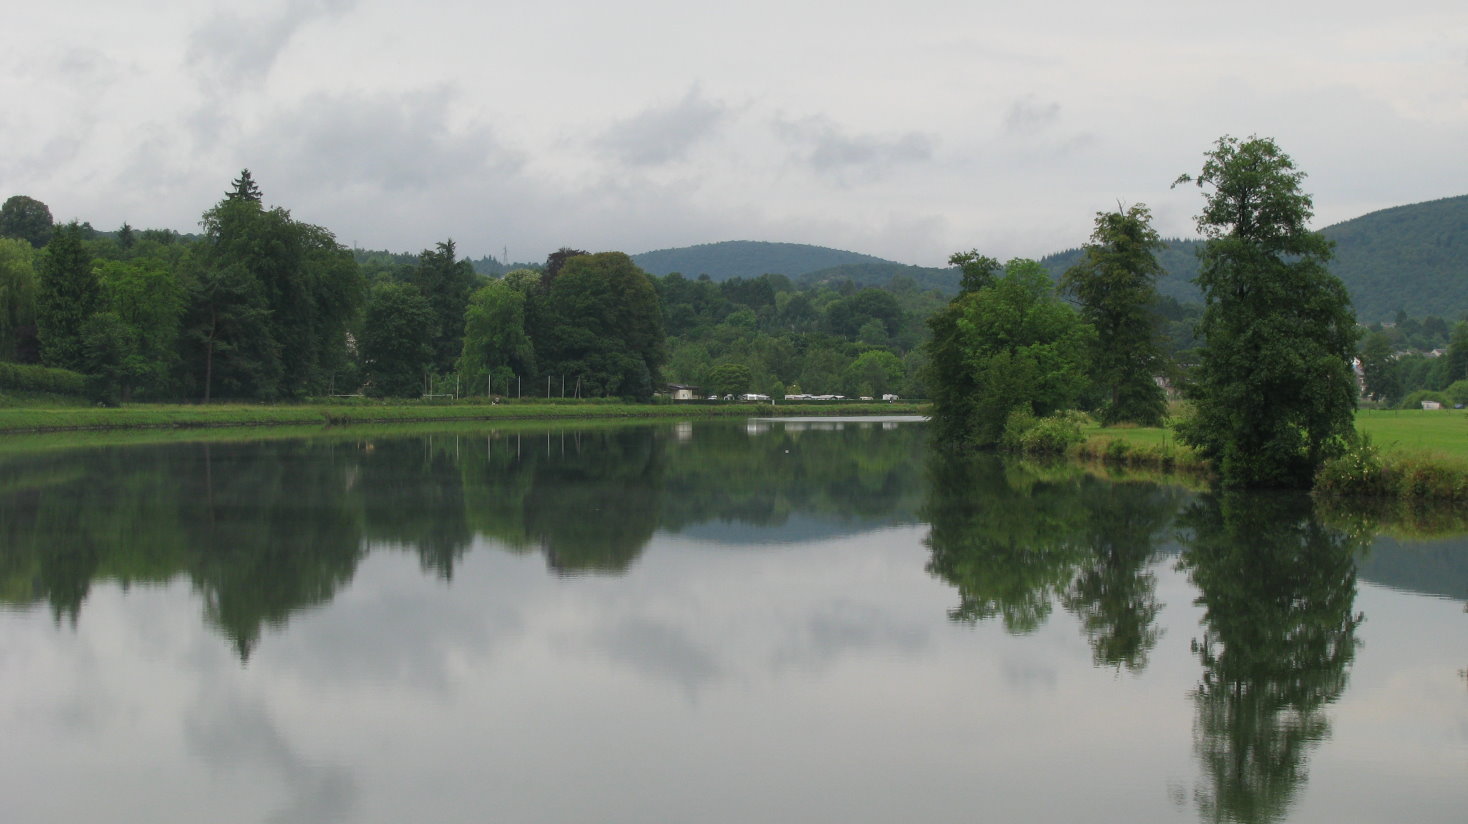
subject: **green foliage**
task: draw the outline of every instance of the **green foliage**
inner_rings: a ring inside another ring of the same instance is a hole
[[[457,358],[462,354],[466,311],[470,295],[479,280],[468,261],[456,259],[456,245],[450,239],[437,244],[435,249],[423,251],[409,279],[427,299],[434,313],[432,340],[434,351],[434,369],[441,371],[451,370]]]
[[[262,195],[249,170],[247,168],[242,170],[239,177],[232,181],[231,189],[226,193],[226,199],[233,201],[252,201],[258,204],[262,199]]]
[[[1385,335],[1380,332],[1371,332],[1364,336],[1360,348],[1360,356],[1364,377],[1364,387],[1366,397],[1387,403],[1393,403],[1402,393],[1400,371],[1389,341]]]
[[[870,287],[881,288],[896,292],[907,290],[933,290],[950,297],[958,291],[960,275],[954,269],[905,265],[896,263],[849,263],[808,272],[794,277],[794,282],[802,287],[813,288],[825,286],[831,287],[844,282],[858,288]]]
[[[1443,391],[1452,405],[1468,405],[1468,380],[1457,380],[1446,387]]]
[[[1020,408],[1042,416],[1071,405],[1085,387],[1086,358],[1094,332],[1070,307],[1059,301],[1044,270],[1033,261],[1017,259],[1007,263],[1004,276],[977,290],[963,293],[929,321],[934,336],[929,347],[928,377],[936,433],[941,441],[978,446],[998,444],[1011,411]]]
[[[706,380],[706,386],[712,394],[722,397],[731,395],[737,398],[739,395],[749,392],[753,382],[753,377],[749,368],[741,364],[729,363],[724,363],[716,366],[708,373]]]
[[[1069,410],[1038,419],[1026,409],[1015,409],[1010,415],[1006,422],[1000,445],[1006,450],[1028,455],[1062,455],[1084,441],[1082,426],[1088,421],[1084,413]]]
[[[13,391],[32,392],[39,392],[78,396],[86,392],[86,376],[78,372],[41,366],[0,362],[0,389]]]
[[[83,350],[82,329],[89,317],[101,307],[100,287],[92,270],[92,260],[83,243],[81,226],[74,222],[57,230],[41,255],[37,301],[37,323],[42,362],[49,366],[80,371],[84,370],[85,354]]]
[[[351,256],[326,229],[294,221],[285,209],[262,207],[252,181],[243,172],[230,195],[204,214],[205,237],[189,264],[189,310],[185,325],[188,346],[185,365],[195,391],[209,401],[218,389],[230,396],[255,398],[300,397],[323,390],[346,364],[346,329],[361,307],[363,297],[362,274]]]
[[[82,326],[83,357],[83,369],[87,376],[87,396],[101,405],[116,406],[122,399],[124,388],[124,372],[126,362],[135,355],[136,343],[132,332],[115,313],[103,311],[91,315]]]
[[[116,366],[117,393],[121,400],[130,400],[135,389],[152,398],[166,397],[170,392],[170,381],[177,365],[182,318],[185,307],[185,291],[177,278],[156,259],[138,259],[131,261],[102,261],[95,269],[102,291],[102,304],[119,326],[121,360]]]
[[[1461,380],[1468,379],[1468,320],[1457,324],[1453,327],[1444,365],[1444,372],[1443,377],[1446,382],[1455,382]]]
[[[458,362],[458,370],[476,387],[491,375],[499,385],[508,386],[508,381],[517,376],[523,380],[536,375],[535,351],[526,329],[526,293],[504,280],[496,280],[481,287],[471,296],[466,312],[462,353]]]
[[[1325,267],[1330,255],[1330,242],[1306,227],[1312,213],[1310,198],[1299,189],[1303,175],[1271,139],[1252,138],[1243,142],[1224,136],[1207,155],[1197,185],[1211,189],[1196,223],[1206,238],[1198,280],[1207,300],[1201,329],[1206,341],[1189,388],[1197,413],[1178,427],[1179,436],[1215,464],[1225,485],[1308,487],[1321,463],[1340,453],[1353,431],[1356,385],[1350,365],[1358,332],[1344,287]]]
[[[543,374],[575,380],[581,395],[625,397],[645,401],[651,398],[665,356],[665,339],[657,293],[650,278],[622,252],[569,256],[544,293],[536,298],[530,333]]]
[[[19,346],[21,332],[34,324],[38,286],[34,263],[35,254],[28,242],[20,239],[0,238],[0,361],[15,359]]]
[[[1423,408],[1421,404],[1425,401],[1432,401],[1440,404],[1445,408],[1451,408],[1452,402],[1446,393],[1430,390],[1417,390],[1410,393],[1403,398],[1398,408],[1419,410]]]
[[[1104,424],[1130,422],[1146,426],[1160,425],[1166,409],[1166,396],[1154,378],[1165,373],[1153,306],[1157,299],[1155,282],[1164,273],[1154,254],[1163,244],[1150,222],[1151,214],[1145,205],[1139,204],[1122,211],[1097,213],[1091,243],[1085,248],[1081,262],[1064,272],[1061,288],[1078,298],[1081,317],[1097,331],[1091,354],[1091,377],[1100,396],[1099,417]]]
[[[1002,268],[997,260],[980,254],[976,249],[954,254],[948,259],[950,264],[960,269],[961,275],[959,290],[962,293],[974,292],[992,285],[1002,275]]]
[[[0,207],[0,238],[12,238],[25,241],[37,249],[44,247],[50,241],[53,230],[53,218],[48,206],[36,199],[23,195],[15,195],[8,198]]]
[[[861,354],[847,367],[842,381],[843,393],[849,396],[878,398],[887,393],[897,394],[905,374],[904,364],[897,356],[887,350],[873,349]]]
[[[433,308],[417,288],[409,284],[380,283],[370,290],[361,330],[357,337],[368,394],[381,397],[417,397],[423,393],[424,375],[431,369],[433,358],[432,334],[434,318]]]

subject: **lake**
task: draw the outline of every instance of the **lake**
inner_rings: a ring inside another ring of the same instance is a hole
[[[1410,540],[1357,511],[1322,513],[1303,495],[1218,495],[1148,479],[1111,479],[1079,467],[956,457],[928,447],[922,422],[894,419],[474,427],[329,431],[315,436],[58,449],[33,438],[0,454],[0,822],[927,822],[1014,821],[1463,822],[1468,815],[1468,539]]]

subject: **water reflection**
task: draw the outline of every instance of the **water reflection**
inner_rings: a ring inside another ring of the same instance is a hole
[[[1200,592],[1198,604],[1204,607],[1203,634],[1192,645],[1205,671],[1193,696],[1196,706],[1195,745],[1205,780],[1195,795],[1204,821],[1266,822],[1283,820],[1306,777],[1306,755],[1330,733],[1324,707],[1342,695],[1357,645],[1355,634],[1362,617],[1353,608],[1356,591],[1355,555],[1367,541],[1320,524],[1308,497],[1280,495],[1209,495],[1190,505],[1179,520],[1188,537],[1180,563]]]
[[[967,458],[936,456],[930,461],[930,495],[923,514],[931,522],[929,570],[956,588],[959,601],[950,618],[969,623],[999,618],[1010,633],[1033,633],[1058,603],[1079,619],[1097,664],[1141,672],[1161,635],[1154,572],[1170,538],[1180,542],[1179,567],[1199,590],[1203,635],[1191,643],[1204,671],[1192,698],[1196,705],[1195,746],[1205,780],[1194,794],[1204,821],[1264,822],[1282,820],[1305,779],[1306,753],[1330,731],[1324,708],[1342,694],[1356,647],[1356,556],[1369,542],[1364,531],[1349,532],[1324,525],[1307,496],[1207,494],[1185,505],[1179,490],[1144,482],[1116,483],[1100,480],[1072,467],[1044,468],[982,456]]]
[[[834,424],[820,430],[775,422],[748,432],[743,425],[621,426],[582,430],[187,444],[134,448],[109,448],[8,458],[0,494],[0,604],[47,604],[57,621],[77,622],[93,582],[112,579],[126,587],[187,577],[202,600],[205,621],[230,639],[241,659],[248,659],[266,627],[283,625],[293,613],[327,603],[348,584],[371,548],[384,547],[415,553],[423,569],[448,581],[476,539],[511,552],[541,552],[550,571],[563,575],[624,573],[657,531],[698,530],[706,536],[753,526],[775,535],[795,519],[802,535],[914,521],[923,483],[911,457],[920,446],[920,430]]]
[[[1107,482],[1070,467],[1045,468],[1022,462],[1005,464],[992,455],[957,457],[937,455],[929,462],[930,495],[923,513],[931,525],[929,570],[958,588],[959,604],[949,614],[955,620],[973,622],[999,617],[1011,633],[1028,633],[1042,625],[1057,602],[1080,619],[1096,663],[1140,672],[1162,632],[1155,626],[1159,609],[1151,567],[1184,495],[1181,489],[1147,482]]]

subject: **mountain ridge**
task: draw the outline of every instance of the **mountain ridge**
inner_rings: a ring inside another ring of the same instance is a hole
[[[1431,315],[1452,319],[1468,315],[1468,194],[1385,208],[1324,227],[1319,231],[1336,244],[1336,254],[1329,267],[1346,285],[1361,322],[1392,320],[1399,309],[1416,318]],[[806,244],[753,241],[728,241],[633,254],[638,265],[656,276],[678,271],[693,279],[704,274],[717,281],[737,277],[753,278],[768,273],[785,275],[803,286],[848,279],[858,286],[885,286],[897,277],[910,277],[920,289],[937,289],[949,294],[957,293],[958,269],[914,266],[861,253]],[[1157,256],[1168,274],[1158,281],[1158,291],[1185,303],[1202,299],[1191,279],[1196,276],[1198,239],[1171,238]],[[1075,247],[1047,254],[1038,260],[1057,277],[1080,259],[1081,248]]]

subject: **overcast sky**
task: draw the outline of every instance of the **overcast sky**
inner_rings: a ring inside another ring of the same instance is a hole
[[[929,266],[970,247],[997,257],[1038,256],[1085,241],[1096,212],[1123,203],[1149,203],[1164,235],[1190,234],[1201,196],[1195,187],[1168,188],[1222,134],[1273,136],[1307,174],[1320,226],[1390,206],[1468,193],[1468,4],[1462,0],[1159,2],[1131,0],[1022,4],[944,0],[702,3],[697,0],[455,0],[273,0],[221,3],[175,0],[55,0],[9,6],[0,30],[0,198],[22,193],[47,202],[57,220],[192,230],[242,167],[250,167],[269,204],[332,230],[344,244],[415,252],[452,236],[463,254],[538,260],[559,246],[634,252],[736,239],[814,243]]]

